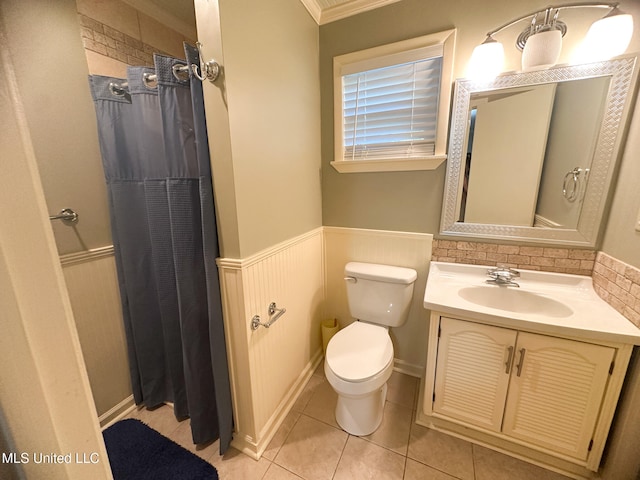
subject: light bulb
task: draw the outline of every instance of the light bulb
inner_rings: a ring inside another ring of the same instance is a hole
[[[489,35],[486,40],[481,44],[475,47],[468,64],[466,74],[467,78],[478,81],[488,81],[494,78],[502,71],[504,62],[504,47]]]
[[[606,16],[592,24],[583,41],[572,60],[572,63],[585,63],[606,60],[618,55],[625,53],[633,34],[633,19],[631,15],[622,13],[616,8]]]

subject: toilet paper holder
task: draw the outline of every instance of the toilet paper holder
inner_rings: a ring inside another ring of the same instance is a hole
[[[251,330],[257,330],[261,326],[268,328],[286,312],[286,308],[278,308],[275,302],[271,302],[268,307],[269,320],[265,323],[261,323],[261,319],[259,315],[254,315],[251,320]]]

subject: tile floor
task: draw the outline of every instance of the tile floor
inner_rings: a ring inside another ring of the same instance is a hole
[[[339,429],[334,418],[336,395],[326,380],[321,365],[311,378],[289,414],[258,462],[232,448],[223,457],[218,454],[218,441],[199,450],[191,442],[189,421],[176,422],[171,408],[167,406],[152,411],[136,410],[128,417],[137,418],[212,464],[218,469],[220,480],[369,480],[566,480],[567,477],[470,443],[418,425],[413,422],[418,393],[418,379],[395,372],[389,381],[383,423],[377,431],[367,437],[354,437]]]

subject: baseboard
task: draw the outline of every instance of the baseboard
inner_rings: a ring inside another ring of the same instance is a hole
[[[126,398],[99,417],[99,421],[100,425],[103,430],[107,428],[116,422],[120,420],[126,416],[135,409],[135,404],[133,395]]]
[[[421,365],[416,365],[408,363],[398,358],[394,358],[394,371],[418,378],[422,378],[425,370],[425,366]]]
[[[238,432],[234,433],[234,437],[230,445],[258,461],[269,444],[305,387],[311,377],[323,358],[322,350],[320,348],[312,358],[296,380],[292,387],[282,400],[269,420],[261,431],[257,440]]]

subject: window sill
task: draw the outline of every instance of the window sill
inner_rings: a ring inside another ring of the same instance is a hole
[[[340,173],[382,172],[414,171],[427,170],[434,170],[446,160],[447,155],[436,155],[420,159],[374,160],[331,161],[331,165]]]

